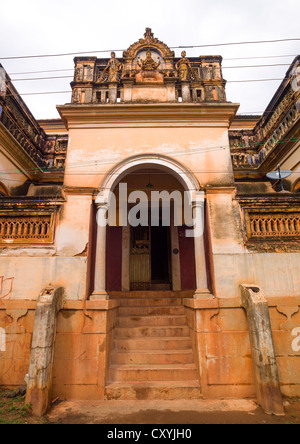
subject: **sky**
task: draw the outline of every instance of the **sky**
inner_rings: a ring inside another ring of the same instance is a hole
[[[71,78],[44,80],[16,80],[54,76],[73,76],[74,56],[68,56],[6,60],[5,58],[33,55],[70,53],[100,51],[108,51],[98,55],[102,57],[110,57],[110,50],[115,50],[118,58],[133,43],[142,38],[146,27],[150,27],[155,36],[171,47],[182,46],[210,45],[237,42],[300,38],[299,22],[300,10],[300,0],[216,0],[209,2],[202,0],[153,0],[145,2],[141,0],[84,0],[14,0],[14,2],[2,2],[1,9],[0,44],[0,62],[11,77],[15,86],[36,119],[50,119],[60,118],[55,106],[70,102],[71,93],[39,95],[22,95],[28,93],[70,91]],[[207,48],[187,48],[187,57],[194,57],[202,55],[221,55],[223,59],[223,74],[228,83],[226,88],[228,101],[240,103],[239,113],[260,114],[265,110],[281,82],[275,81],[240,83],[229,83],[239,80],[270,79],[283,79],[295,56],[300,53],[300,40],[287,42],[223,46],[215,46]],[[24,72],[62,70],[58,72],[29,74],[22,74]],[[256,67],[249,67],[249,65],[275,65],[282,66]],[[175,49],[176,56],[180,56],[181,50]],[[249,57],[256,59],[242,59]]]

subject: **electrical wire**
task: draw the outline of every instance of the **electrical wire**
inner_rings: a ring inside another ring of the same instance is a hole
[[[65,175],[93,175],[97,172],[93,171],[92,173],[86,173],[83,171],[76,172],[76,170],[70,171],[70,170],[78,168],[89,167],[100,167],[104,165],[112,164],[116,164],[116,158],[109,158],[104,161],[94,160],[77,162],[68,164],[68,171],[64,168],[61,169],[61,171],[65,171]],[[228,146],[230,145],[210,147],[192,150],[188,152],[184,151],[173,151],[166,153],[169,157],[174,156],[178,157],[206,153],[211,153],[211,152],[229,149],[248,149],[252,147],[250,143],[249,146],[238,145]],[[278,144],[283,143],[294,141],[299,141],[300,137],[281,139],[277,142]],[[9,169],[0,173],[2,174],[19,174],[19,173]],[[44,172],[53,172],[53,168],[40,168]],[[35,169],[26,169],[22,171],[29,173],[38,171]],[[253,143],[252,145],[256,147],[261,144],[265,144],[265,141],[260,143]],[[261,175],[261,172],[257,173]]]
[[[222,151],[228,149],[232,150],[235,149],[241,149],[246,150],[256,148],[261,145],[265,145],[266,142],[253,142],[246,145],[237,144],[233,145],[226,145],[210,146],[188,150],[180,151],[176,150],[172,151],[168,151],[166,154],[169,156],[184,156],[197,154],[208,153],[215,151]],[[89,161],[83,161],[71,163],[68,164],[68,168],[84,167],[93,166],[99,166],[117,162],[115,157],[112,157],[105,160],[105,162],[93,159]],[[294,137],[290,138],[283,138],[278,140],[276,144],[280,144],[290,142],[299,141],[300,137]],[[15,171],[14,169],[7,169],[5,174],[9,174]],[[35,169],[24,169],[23,171],[28,172],[32,172],[37,170]],[[42,171],[53,171],[52,167],[44,169],[42,167]],[[15,174],[19,174],[16,171]],[[152,153],[155,154],[160,155],[156,153]]]
[[[265,175],[271,172],[269,171],[258,171],[240,170],[236,171],[236,170],[231,171],[219,170],[194,170],[192,171],[188,171],[183,173],[177,172],[177,176],[185,175],[204,174],[214,174],[231,175],[243,173],[247,174],[256,175]],[[106,171],[101,174],[94,172],[86,174],[72,174],[72,176],[76,175],[81,176],[95,176],[97,173],[97,177],[106,176],[110,173]],[[162,172],[155,172],[151,171],[151,172],[146,173],[152,176],[168,176],[172,173]],[[21,182],[20,180],[14,179],[10,179],[5,177],[1,177],[0,181],[4,181]],[[145,176],[145,173],[133,172],[124,177],[131,175],[138,176]],[[300,174],[300,170],[294,170],[291,174]],[[119,172],[114,174],[110,174],[110,176],[120,176]],[[65,173],[64,176],[70,176],[70,174]],[[1,171],[0,174],[4,174]],[[107,187],[102,189],[108,189]]]
[[[65,68],[61,69],[54,69],[48,70],[36,71],[18,72],[10,73],[9,76],[18,75],[38,74],[56,72],[63,72],[70,71],[74,72],[74,68]],[[267,56],[247,57],[227,58],[223,58],[223,61],[228,60],[226,61],[245,60],[261,59],[278,58],[295,57],[298,55],[278,55],[276,56]],[[225,67],[226,69],[233,68],[235,67]],[[271,66],[278,66],[276,65],[268,65]],[[289,65],[290,64],[286,64],[288,67]],[[282,64],[282,66],[286,65]],[[251,67],[253,67],[252,64]]]
[[[11,79],[12,82],[23,81],[31,81],[44,80],[63,79],[70,79],[74,77],[75,76],[53,76],[49,77],[23,78]],[[290,64],[274,64],[272,65],[258,65],[242,66],[222,67],[222,69],[229,69],[258,68],[274,67],[283,66],[290,66]]]
[[[290,66],[290,64],[268,64],[264,65],[253,65],[229,66],[222,66],[222,69],[239,69],[248,68],[260,68],[273,67],[286,66]]]
[[[73,76],[54,76],[50,77],[44,77],[30,78],[12,79],[12,82],[23,81],[28,81],[45,80],[62,79],[69,79],[75,77]]]
[[[269,56],[271,55],[265,56],[259,56],[243,57],[227,58],[223,58],[223,60],[233,61],[238,60],[246,60],[263,59],[281,58],[290,57],[297,57],[298,54],[295,54],[291,55],[281,55]]]
[[[171,46],[170,49],[181,49],[204,48],[214,47],[235,46],[239,45],[260,44],[264,44],[285,42],[296,41],[300,41],[300,38],[286,38],[284,39],[265,40],[255,41],[236,42],[220,43],[211,44],[193,45],[189,45]],[[126,51],[126,49],[117,49],[111,50],[105,50],[90,51],[78,52],[80,51],[74,52],[65,53],[47,54],[29,55],[23,56],[18,56],[0,57],[0,60],[14,60],[18,59],[39,58],[58,57],[79,55],[86,54],[104,53],[115,52],[119,52]]]
[[[249,83],[260,82],[279,81],[290,80],[289,76],[288,78],[284,77],[285,78],[279,78],[259,79],[251,79],[239,80],[227,81],[227,84],[238,83]],[[69,91],[55,91],[39,92],[19,93],[21,97],[22,96],[36,95],[57,94],[65,94],[73,92],[71,90]],[[33,79],[36,80],[47,80],[51,78],[41,78],[39,79]],[[13,94],[6,94],[9,96],[13,96]],[[24,80],[32,80],[30,79],[21,79]]]

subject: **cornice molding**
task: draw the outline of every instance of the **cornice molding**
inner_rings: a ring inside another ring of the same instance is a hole
[[[68,129],[77,128],[85,128],[98,127],[106,128],[129,127],[200,127],[202,126],[229,127],[239,107],[239,104],[224,102],[226,103],[176,104],[119,104],[115,105],[87,104],[73,105],[73,104],[58,106],[57,108],[60,115]]]
[[[36,164],[28,154],[9,132],[0,121],[0,149],[3,153],[15,166],[20,172],[30,179],[35,179],[41,175],[42,171],[40,167]]]

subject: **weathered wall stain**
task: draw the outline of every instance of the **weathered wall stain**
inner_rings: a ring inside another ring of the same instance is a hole
[[[0,299],[3,299],[11,295],[12,294],[14,278],[15,277],[4,279],[4,276],[1,276],[0,279]]]

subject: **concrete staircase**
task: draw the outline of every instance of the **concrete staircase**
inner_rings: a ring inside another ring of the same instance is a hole
[[[114,344],[111,356],[111,362],[106,392],[106,399],[201,399],[201,393],[197,368],[192,347],[192,343],[182,300],[182,294],[169,291],[161,292],[130,292],[126,298],[119,296],[120,305],[114,336]]]

